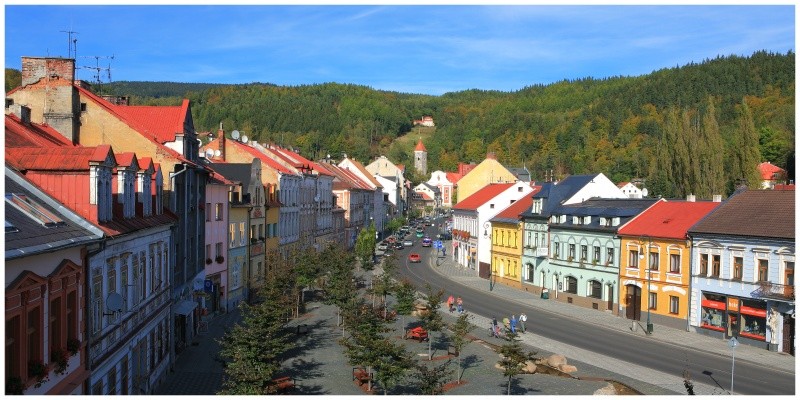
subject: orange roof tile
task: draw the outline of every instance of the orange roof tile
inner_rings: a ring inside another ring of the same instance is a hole
[[[136,163],[135,167],[137,171],[140,169],[138,161],[136,158],[135,153],[131,152],[127,152],[123,153],[115,153],[115,159],[118,166],[131,166],[135,161]]]
[[[111,107],[116,110],[117,114],[126,117],[141,134],[154,138],[160,143],[171,142],[175,141],[176,135],[184,133],[184,123],[188,111],[189,103],[188,99],[184,99],[181,106],[138,106],[112,105]]]
[[[758,169],[760,173],[762,180],[770,180],[775,179],[775,173],[779,174],[787,172],[785,170],[768,162],[764,162],[759,164]]]
[[[619,229],[619,235],[638,236],[646,235],[655,238],[682,239],[686,238],[687,230],[722,203],[705,201],[699,202],[677,201],[659,201]]]
[[[514,183],[498,183],[494,184],[489,184],[465,199],[456,204],[452,209],[467,210],[475,210],[510,187],[514,185]]]
[[[420,138],[414,150],[415,151],[426,151],[426,149]]]
[[[24,124],[16,115],[8,114],[5,119],[5,144],[6,148],[15,147],[48,147],[67,146],[72,147],[75,145],[53,128],[45,124],[38,124],[34,123],[28,124]]]
[[[26,147],[6,149],[6,159],[11,165],[20,170],[41,170],[64,171],[75,171],[88,170],[90,161],[101,162],[105,161],[112,149],[109,145],[102,145],[95,147],[54,147],[44,148]]]

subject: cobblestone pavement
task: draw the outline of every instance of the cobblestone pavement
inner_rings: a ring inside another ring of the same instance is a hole
[[[644,394],[686,394],[682,382],[667,374],[644,368],[542,337],[529,331],[519,338],[542,358],[555,353],[566,356],[568,362],[579,370],[571,375],[588,379],[574,379],[544,374],[520,375],[512,387],[515,394],[551,395],[581,395],[604,394],[611,388],[609,382],[590,378],[600,378],[618,381]],[[296,332],[299,325],[306,325],[295,337],[300,345],[284,364],[284,375],[293,376],[297,381],[296,395],[367,395],[365,387],[358,386],[352,379],[352,370],[338,341],[343,335],[337,324],[336,308],[317,302],[311,302],[302,316],[287,325]],[[238,309],[227,314],[216,316],[209,321],[209,333],[196,337],[194,344],[183,351],[163,384],[155,391],[156,395],[214,395],[221,387],[223,368],[216,356],[220,348],[215,339],[222,336],[226,328],[239,320]],[[500,345],[502,340],[488,337],[489,318],[473,314],[472,322],[476,327],[472,334],[476,340],[469,344],[462,353],[462,378],[466,383],[448,390],[447,395],[505,395],[507,380],[494,365],[500,359],[490,345]],[[531,293],[496,284],[492,293],[497,296],[618,330],[623,334],[645,335],[643,330],[632,332],[629,321],[609,314],[554,301],[541,300]],[[720,347],[719,353],[727,355],[725,341],[690,332],[658,326],[651,335],[658,340],[706,350]],[[736,352],[737,360],[746,360],[794,372],[794,357],[741,345]],[[438,334],[433,334],[434,361],[427,361],[428,344],[402,339],[402,321],[394,322],[397,340],[405,343],[408,350],[417,355],[422,362],[442,363],[447,356],[447,346]],[[459,283],[486,290],[486,281],[475,276],[473,271],[464,269],[450,262],[445,262],[435,268],[440,273]],[[694,381],[695,394],[728,394],[723,389]],[[395,393],[414,393],[415,388],[400,386]],[[445,321],[455,321],[455,315],[444,312]],[[381,273],[379,267],[372,273]],[[414,320],[406,318],[407,325]]]

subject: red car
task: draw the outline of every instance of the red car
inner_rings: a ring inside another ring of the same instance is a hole
[[[415,253],[411,253],[408,257],[409,262],[413,263],[417,263],[421,262],[421,259],[419,254]]]

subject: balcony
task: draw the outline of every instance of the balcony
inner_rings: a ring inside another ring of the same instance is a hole
[[[789,301],[794,301],[795,297],[794,289],[794,285],[785,285],[768,282],[756,282],[757,289],[750,294],[754,297],[765,298]]]

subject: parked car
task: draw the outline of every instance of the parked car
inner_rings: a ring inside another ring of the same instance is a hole
[[[414,242],[412,240],[406,239],[403,243],[403,244],[405,247],[409,247],[413,246]]]
[[[400,250],[404,249],[404,244],[399,241],[395,243],[394,246],[395,249]]]
[[[411,253],[408,257],[408,261],[412,263],[417,263],[421,262],[421,258],[419,254],[415,253]]]
[[[388,246],[386,243],[382,243],[378,245],[378,251],[382,251],[385,252],[387,250]]]
[[[417,228],[416,232],[416,236],[420,238],[424,236],[424,230],[420,228]]]
[[[441,240],[452,240],[452,234],[449,232],[442,232],[437,235],[437,238]]]
[[[424,237],[422,241],[422,246],[425,247],[431,247],[432,245],[432,241],[430,237]]]

